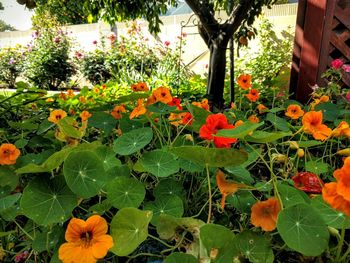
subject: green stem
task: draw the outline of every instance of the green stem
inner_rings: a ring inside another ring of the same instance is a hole
[[[341,256],[342,249],[344,244],[345,235],[345,231],[347,223],[348,220],[346,218],[343,223],[343,225],[341,231],[341,236],[340,240],[338,244],[336,258],[335,262],[341,262],[340,258]],[[347,255],[345,254],[348,253],[348,250],[344,255],[343,257]],[[349,248],[348,249],[349,251]]]
[[[208,199],[209,203],[208,214],[207,223],[209,224],[211,220],[212,206],[212,196],[211,189],[210,176],[208,164],[206,164],[207,179],[208,183],[208,192],[209,196]]]
[[[26,231],[18,224],[16,220],[14,220],[14,222],[21,231],[32,240],[34,240],[34,238]]]
[[[148,234],[149,237],[159,242],[165,246],[170,248],[174,247],[170,245],[158,238],[150,234]]]
[[[182,243],[184,239],[186,234],[187,234],[187,231],[184,231],[182,234],[181,238],[177,244],[171,248],[163,250],[162,252],[161,250],[161,254],[162,254],[173,251],[174,250],[178,248]]]

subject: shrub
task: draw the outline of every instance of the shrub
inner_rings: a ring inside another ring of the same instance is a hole
[[[21,46],[18,46],[14,48],[3,48],[0,52],[0,81],[6,82],[4,83],[7,84],[9,88],[13,88],[17,79],[23,71],[23,67],[25,55],[24,51],[23,51]]]

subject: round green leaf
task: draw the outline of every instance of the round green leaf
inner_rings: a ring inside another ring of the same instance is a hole
[[[0,166],[0,187],[3,187],[8,186],[12,191],[17,186],[19,178],[18,177],[15,173],[14,170],[7,166]]]
[[[137,180],[132,178],[128,178],[123,176],[116,178],[107,185],[107,199],[110,204],[115,207],[119,209],[126,207],[139,207],[145,197],[146,192],[143,184]]]
[[[165,259],[164,263],[198,263],[198,260],[192,255],[179,252],[175,252],[170,255]]]
[[[110,231],[114,242],[114,246],[110,250],[114,253],[119,256],[126,256],[133,252],[143,241],[145,241],[148,235],[148,226],[150,221],[152,217],[152,211],[142,211],[135,208],[123,208],[119,210],[112,220],[110,227]]]
[[[217,132],[216,136],[231,138],[243,139],[245,137],[250,133],[252,132],[261,126],[264,125],[264,122],[257,123],[253,123],[248,121],[246,122],[245,122],[241,125],[232,129],[223,129]]]
[[[24,189],[20,204],[24,214],[38,224],[43,225],[48,225],[65,221],[70,216],[72,211],[78,204],[76,196],[69,189],[61,176],[50,180],[48,177],[38,177],[29,183]]]
[[[291,135],[291,132],[276,132],[272,133],[264,131],[255,131],[252,135],[248,135],[245,139],[249,142],[258,143],[267,143],[272,142]]]
[[[228,252],[229,251],[225,251],[226,248],[230,250],[232,250],[233,249],[225,245],[229,244],[227,243],[232,243],[234,238],[234,234],[227,228],[221,225],[211,224],[206,224],[200,228],[200,238],[203,245],[206,249],[207,251],[207,255],[210,256],[210,252],[214,249],[217,249],[218,255],[224,254]]]
[[[184,211],[183,204],[183,203],[180,197],[173,195],[169,196],[163,196],[159,198],[158,198],[153,202],[149,202],[145,204],[144,209],[153,211],[153,217],[151,221],[152,225],[157,225],[159,216],[163,214],[171,215],[175,217],[180,217],[182,216]]]
[[[114,117],[107,113],[103,112],[94,112],[90,118],[89,117],[88,125],[89,127],[93,127],[101,129],[107,134],[108,134],[116,127],[117,121]]]
[[[262,236],[250,231],[244,231],[237,235],[234,241],[238,250],[242,254],[247,258],[248,258],[250,262],[257,263],[264,262],[269,263],[273,263],[274,259],[274,255],[270,245],[268,241]]]
[[[185,171],[192,173],[199,172],[203,171],[204,167],[204,166],[197,163],[195,163],[189,160],[181,158],[179,158],[179,162],[180,168],[184,170]]]
[[[105,184],[107,179],[102,160],[92,151],[75,151],[70,153],[64,162],[63,171],[67,184],[72,191],[79,196],[84,198],[88,198],[96,195]]]
[[[113,150],[108,147],[103,145],[103,146],[98,147],[95,152],[101,160],[102,160],[105,171],[107,171],[112,168],[117,167],[122,165],[120,160],[116,158],[115,153]]]
[[[295,205],[299,203],[304,203],[309,199],[307,195],[303,192],[293,187],[283,184],[279,184],[278,187],[278,191],[279,193],[284,207],[289,207]]]
[[[307,256],[318,256],[328,247],[329,233],[327,227],[318,211],[310,205],[301,203],[282,210],[279,214],[277,224],[278,231],[282,238],[289,247]]]
[[[180,197],[182,196],[184,189],[180,182],[176,181],[172,179],[164,179],[166,180],[161,180],[154,190],[154,196],[157,198],[159,198],[163,196],[167,196],[171,195],[172,196],[176,195]]]
[[[130,132],[125,133],[114,141],[113,148],[114,152],[121,155],[129,155],[134,153],[145,147],[146,145],[150,143],[153,137],[153,133],[151,128],[147,127],[146,128],[142,128],[130,131]]]
[[[311,204],[314,208],[318,210],[327,225],[334,228],[341,229],[343,226],[345,220],[347,220],[346,228],[350,228],[350,223],[346,216],[342,212],[338,211],[335,210],[326,203],[323,201],[322,196],[318,196],[316,197],[311,199]]]
[[[318,161],[310,161],[305,163],[305,170],[311,172],[312,172],[318,175],[322,173],[327,173],[329,168],[328,164]]]
[[[179,170],[179,163],[178,161],[173,154],[160,150],[155,150],[150,152],[144,153],[142,160],[142,165],[147,172],[151,173],[156,176],[161,177],[166,177],[173,174],[178,172]]]
[[[247,159],[247,153],[242,151],[230,149],[222,148],[209,148],[198,146],[183,146],[179,147],[175,147],[171,149],[171,152],[180,157],[201,165],[207,164],[209,166],[214,167],[237,166],[243,164]]]

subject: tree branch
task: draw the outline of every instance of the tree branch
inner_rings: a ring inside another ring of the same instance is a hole
[[[240,0],[239,4],[231,13],[225,24],[227,27],[227,31],[228,35],[232,35],[238,28],[242,23],[242,22],[247,16],[254,3],[254,1],[250,0]]]

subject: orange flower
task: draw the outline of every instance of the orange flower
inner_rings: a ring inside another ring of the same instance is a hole
[[[325,202],[329,204],[331,207],[343,213],[349,217],[350,217],[350,201],[347,201],[343,196],[338,193],[338,183],[334,182],[330,182],[332,183],[326,183],[323,188],[322,191],[322,196]]]
[[[254,89],[251,89],[249,93],[247,94],[246,95],[247,98],[252,102],[256,102],[259,98],[259,94],[258,90]]]
[[[223,210],[225,206],[225,201],[227,196],[233,194],[237,192],[239,188],[241,188],[245,187],[245,185],[227,181],[225,178],[225,174],[220,170],[219,169],[216,175],[216,182],[220,191],[221,195],[222,193],[221,206]]]
[[[348,123],[344,121],[343,121],[332,131],[331,136],[336,137],[345,136],[349,138],[350,138],[350,127]]]
[[[292,119],[297,119],[303,116],[304,114],[304,112],[299,105],[293,104],[292,104],[287,107],[287,111],[285,112],[285,116],[290,117]]]
[[[144,82],[140,82],[137,84],[138,90],[139,91],[149,91],[149,89],[146,83]]]
[[[54,99],[50,97],[51,98],[47,98],[46,101],[46,102],[51,103],[49,102],[54,102]]]
[[[72,89],[68,89],[67,92],[67,96],[71,98],[73,98],[75,95],[73,90]]]
[[[152,93],[156,99],[157,102],[161,102],[165,104],[166,104],[172,101],[172,97],[170,91],[170,89],[164,87],[160,87],[156,89],[152,92]]]
[[[343,196],[343,198],[347,200],[348,201],[350,201],[350,158],[348,157],[347,157],[344,162],[344,163],[343,167],[334,171],[333,176],[336,178],[337,182],[337,193]]]
[[[248,117],[248,120],[253,123],[259,123],[260,121],[260,120],[256,115],[252,115]]]
[[[278,199],[274,197],[272,197],[265,201],[261,201],[254,204],[251,209],[252,213],[251,214],[251,223],[256,227],[260,227],[265,231],[271,231],[275,229],[278,215],[281,209],[280,203]]]
[[[314,100],[311,104],[311,110],[314,110],[315,106],[321,103],[324,103],[329,101],[329,96],[324,95],[322,96],[318,99],[314,99]]]
[[[312,111],[305,113],[305,114],[302,119],[303,128],[305,132],[306,133],[310,134],[317,140],[326,140],[330,135],[332,130],[322,123],[323,116],[322,111]]]
[[[208,99],[204,98],[206,99],[204,99],[200,102],[192,102],[192,106],[193,104],[194,106],[202,108],[208,111],[209,111],[209,104]]]
[[[261,104],[260,104],[256,107],[259,112],[259,114],[262,114],[269,110],[265,105]]]
[[[64,263],[77,263],[81,262],[88,263],[94,263],[105,257],[108,251],[113,245],[113,240],[111,236],[106,234],[108,230],[108,226],[105,219],[98,215],[93,215],[85,221],[77,218],[72,218],[69,223],[65,235],[66,243],[62,244],[59,249],[59,259]]]
[[[118,105],[114,107],[111,113],[112,116],[116,119],[121,119],[122,117],[122,113],[126,112],[125,106],[123,105]]]
[[[136,84],[131,84],[131,88],[133,92],[137,92],[138,90],[138,85]]]
[[[153,93],[149,96],[151,97],[148,97],[146,102],[146,106],[153,104],[157,102],[157,100]]]
[[[100,93],[100,89],[97,87],[96,87],[92,90],[96,93],[99,94]]]
[[[247,90],[252,86],[251,81],[252,78],[251,75],[247,74],[243,74],[239,76],[237,82],[239,87],[245,90]]]
[[[141,115],[145,114],[147,111],[148,110],[144,107],[143,102],[143,100],[142,99],[138,99],[138,104],[136,108],[132,111],[129,118],[132,119]]]
[[[185,112],[177,114],[173,113],[170,113],[169,120],[171,124],[175,126],[179,126],[180,124],[185,125],[191,125],[193,120],[193,116],[188,112]]]
[[[15,145],[9,143],[5,143],[0,146],[0,165],[8,165],[15,164],[17,159],[20,155],[21,153],[19,149],[17,149]]]
[[[245,123],[241,120],[239,120],[235,122],[235,127],[237,127]]]
[[[52,122],[56,124],[57,124],[60,119],[62,119],[67,116],[67,113],[65,111],[58,109],[60,110],[55,110],[51,111],[49,118],[48,116],[48,121]]]
[[[92,115],[93,114],[91,114],[87,111],[83,111],[80,115],[80,117],[83,122],[88,120]]]
[[[67,95],[63,92],[61,92],[59,96],[59,98],[63,100],[67,100]]]
[[[85,96],[81,96],[80,95],[79,100],[82,104],[85,104],[86,102],[86,97]]]

